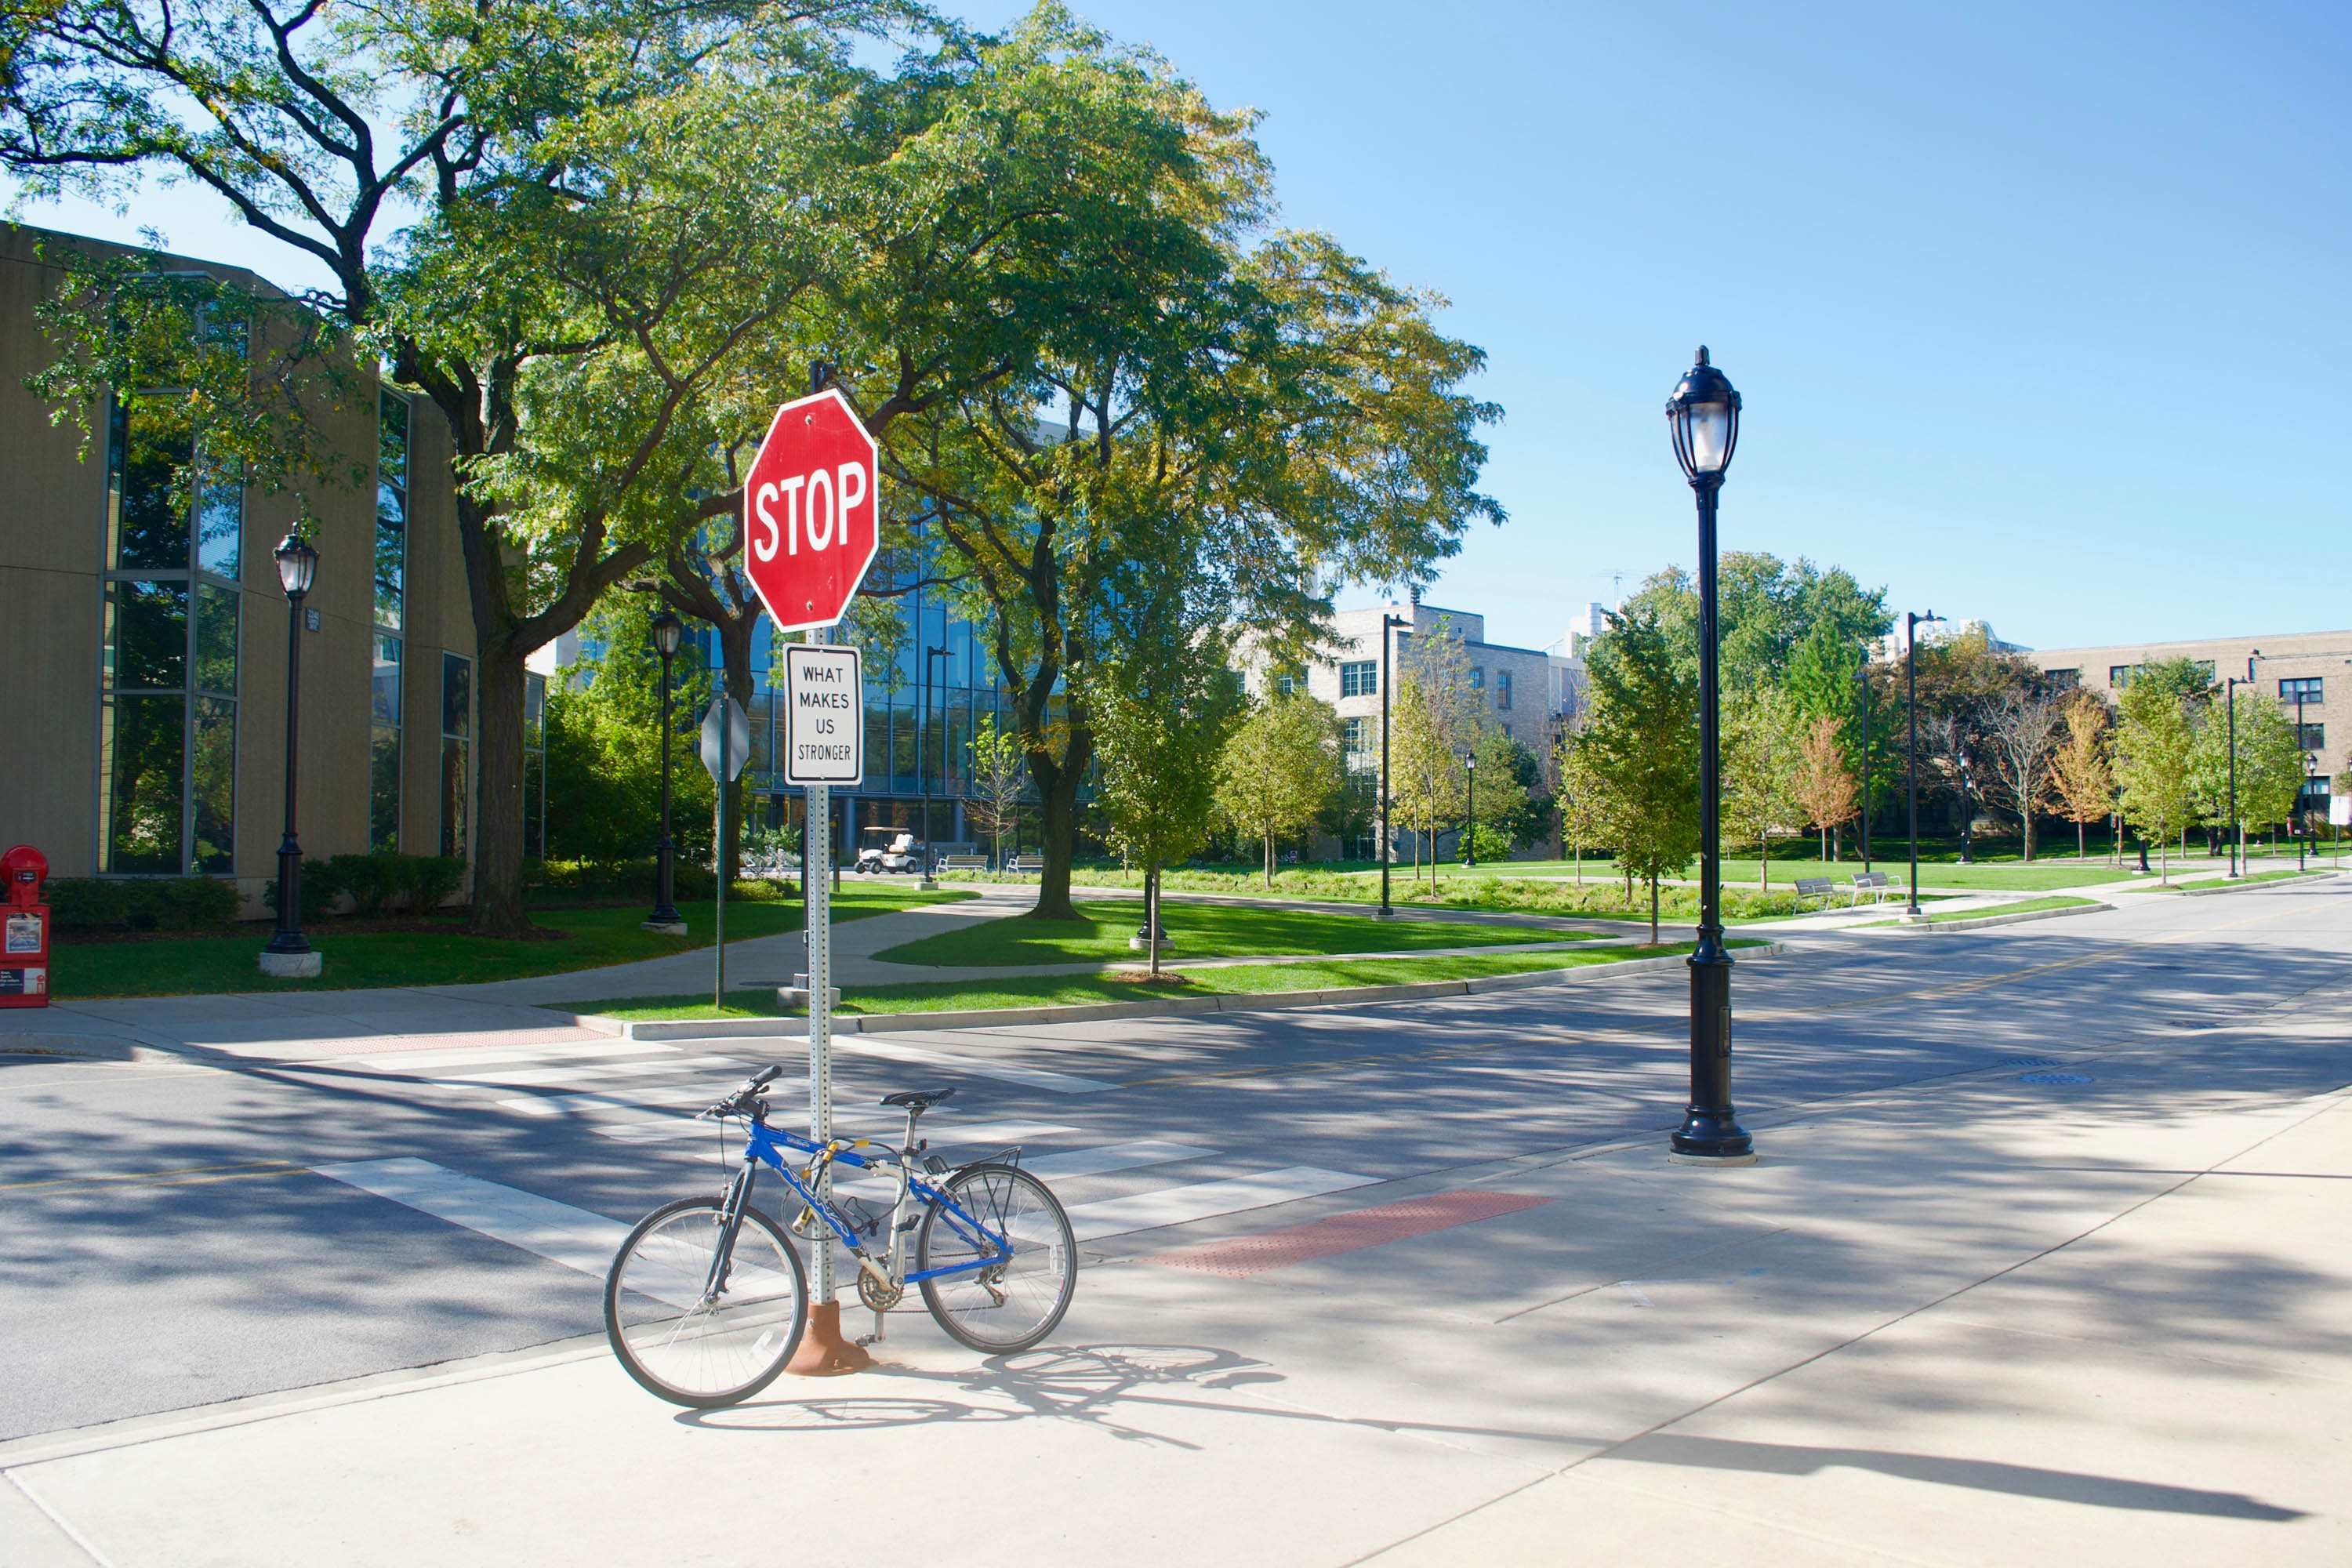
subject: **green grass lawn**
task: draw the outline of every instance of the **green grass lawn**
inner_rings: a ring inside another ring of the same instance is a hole
[[[2191,881],[2172,883],[2173,887],[2180,890],[2198,890],[2301,879],[2324,874],[2321,870],[2280,869],[2242,875],[2233,880],[2226,877],[2210,878]]]
[[[2112,868],[2100,861],[2078,862],[2070,858],[2065,860],[1990,861],[1969,864],[1921,861],[1919,876],[1922,889],[2032,891],[2132,880],[2130,869]],[[1816,858],[1785,859],[1776,857],[1770,865],[1775,891],[1798,878],[1829,877],[1843,883],[1864,870],[1858,858],[1826,863]],[[1574,862],[1501,862],[1469,873],[1457,866],[1442,874],[1446,879],[1473,876],[1556,879],[1574,877]],[[1727,884],[1754,887],[1760,879],[1762,862],[1756,858],[1726,858],[1722,867]],[[1888,875],[1896,884],[1907,886],[1908,862],[1899,855],[1894,858],[1874,858],[1871,869]],[[1587,881],[1614,874],[1610,863],[1587,858],[1583,872]]]
[[[1012,976],[991,982],[929,982],[844,991],[842,1012],[869,1014],[952,1011],[1137,1001],[1205,994],[1257,994],[1387,985],[1583,967],[1640,957],[1688,953],[1689,943],[1548,954],[1508,954],[1374,960],[1339,959],[1281,964],[1237,965],[1181,971],[1182,984],[1153,984],[1118,973],[1075,976]],[[716,1012],[706,996],[643,997],[567,1005],[572,1011],[629,1020],[659,1021],[782,1016],[772,992],[762,991]],[[1756,946],[1755,941],[1734,941],[1731,947]]]
[[[2032,900],[1996,907],[1929,915],[1927,923],[1931,924],[1963,921],[2067,908],[2092,907],[2100,900],[2076,897],[2062,896]],[[1899,921],[1873,921],[1853,929],[1866,929],[1900,924]]]
[[[1425,875],[1416,883],[1407,868],[1397,868],[1391,879],[1391,901],[1401,910],[1438,907],[1500,912],[1522,912],[1639,924],[1649,918],[1647,888],[1638,887],[1630,904],[1604,866],[1596,876],[1591,861],[1583,886],[1565,886],[1557,879],[1465,873],[1457,868],[1442,874],[1433,898]],[[1365,904],[1379,902],[1378,874],[1318,865],[1286,868],[1268,889],[1257,874],[1244,869],[1187,868],[1164,873],[1167,891]],[[1771,920],[1801,913],[1791,884],[1777,879],[1769,896],[1735,887],[1725,889],[1726,918],[1735,921]],[[1073,869],[1073,887],[1141,887],[1141,874],[1110,868],[1081,867]],[[1686,923],[1696,917],[1696,888],[1669,885],[1662,889],[1661,920]],[[1034,877],[954,874],[946,880],[1034,884]]]
[[[455,918],[441,931],[338,932],[331,921],[320,921],[305,932],[325,959],[323,974],[313,980],[275,980],[258,973],[257,956],[268,939],[269,927],[257,922],[246,933],[58,945],[54,951],[50,988],[58,998],[329,990],[488,982],[595,968],[710,946],[714,905],[706,900],[677,905],[694,933],[683,938],[643,931],[644,907],[559,909],[533,911],[536,924],[565,934],[552,940],[516,942],[468,937]],[[968,893],[845,888],[833,901],[837,920],[853,920],[923,904],[970,898]],[[800,902],[730,901],[726,914],[730,942],[799,930]]]
[[[1273,908],[1172,902],[1164,907],[1161,921],[1176,945],[1163,956],[1202,958],[1404,951],[1574,939],[1584,934],[1532,927],[1502,927],[1402,919],[1380,922],[1363,917]],[[1008,919],[978,921],[885,951],[877,955],[883,962],[944,966],[1004,966],[1130,960],[1128,941],[1143,924],[1141,902],[1097,900],[1077,904],[1083,923]]]

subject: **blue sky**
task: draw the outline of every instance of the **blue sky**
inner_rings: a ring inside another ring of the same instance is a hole
[[[1094,0],[1077,9],[1118,37],[1155,47],[1221,105],[1257,107],[1289,225],[1325,228],[1403,281],[1449,297],[1444,326],[1490,355],[1476,392],[1505,405],[1486,480],[1511,521],[1474,534],[1428,597],[1487,615],[1490,638],[1539,647],[1560,634],[1577,605],[1695,553],[1691,506],[1667,443],[1662,403],[1699,342],[1741,388],[1748,408],[1722,510],[1723,544],[1841,564],[1903,608],[1985,618],[2008,638],[2038,647],[2352,626],[2337,584],[2345,534],[2347,191],[2352,13],[2339,6],[1511,5]],[[28,209],[30,221],[114,234],[153,221],[183,249],[291,274],[265,246],[194,205],[167,198],[124,221],[84,209]],[[966,5],[973,23],[1002,23],[1017,5]]]

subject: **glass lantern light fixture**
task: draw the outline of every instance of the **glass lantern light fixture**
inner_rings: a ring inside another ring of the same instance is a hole
[[[318,552],[298,533],[289,532],[275,549],[274,557],[283,590],[289,599],[299,600],[310,590],[319,559]]]
[[[1685,476],[1693,484],[1719,483],[1736,447],[1741,399],[1726,376],[1710,363],[1708,350],[1703,345],[1696,350],[1695,363],[1678,383],[1666,406],[1675,453]]]
[[[682,643],[683,625],[680,618],[665,610],[652,621],[652,636],[657,650],[665,658],[674,656]]]

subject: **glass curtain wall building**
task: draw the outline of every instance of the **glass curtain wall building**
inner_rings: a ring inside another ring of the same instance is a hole
[[[855,790],[835,790],[840,814],[838,848],[852,851],[866,826],[894,826],[920,834],[926,778],[933,802],[929,837],[936,845],[975,844],[983,837],[966,822],[964,802],[970,792],[970,743],[977,725],[991,715],[1001,731],[1012,725],[1010,700],[982,631],[961,616],[939,593],[918,588],[896,600],[906,630],[895,650],[866,650],[864,783]],[[780,826],[797,819],[799,790],[784,785],[779,763],[784,738],[785,710],[772,677],[781,677],[781,648],[764,615],[751,642],[755,690],[749,712],[753,738],[743,781],[745,823]],[[706,665],[716,669],[720,657],[715,632],[704,627],[698,638]],[[925,721],[924,651],[934,647],[947,651],[930,661],[928,725]],[[907,579],[890,580],[878,570],[869,587],[887,592]]]

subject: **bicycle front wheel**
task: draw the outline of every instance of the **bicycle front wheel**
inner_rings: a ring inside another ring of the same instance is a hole
[[[642,1387],[666,1400],[694,1408],[718,1408],[759,1393],[778,1375],[796,1348],[807,1321],[807,1292],[801,1260],[774,1220],[747,1205],[724,1274],[716,1268],[724,1226],[724,1206],[710,1199],[687,1199],[658,1208],[641,1221],[621,1246],[608,1275],[604,1303],[608,1340],[624,1368]]]
[[[918,1237],[917,1273],[945,1268],[956,1271],[919,1282],[926,1305],[943,1331],[964,1345],[992,1354],[1024,1350],[1045,1337],[1064,1318],[1074,1291],[1077,1251],[1072,1227],[1061,1205],[1037,1178],[1011,1165],[985,1163],[961,1171],[941,1188],[943,1201],[928,1206]],[[1012,1256],[994,1261],[998,1249],[991,1237],[1004,1237]]]

